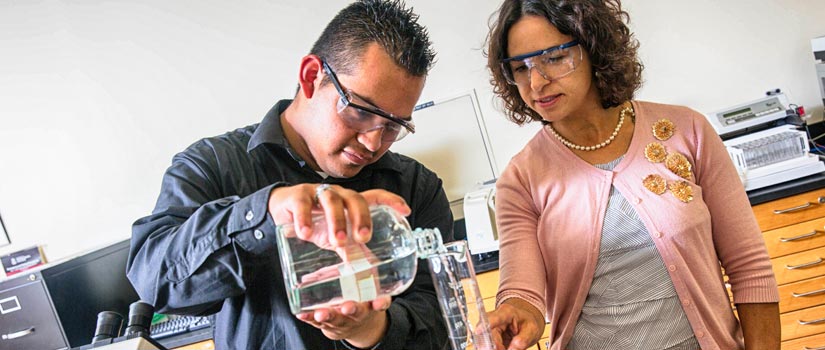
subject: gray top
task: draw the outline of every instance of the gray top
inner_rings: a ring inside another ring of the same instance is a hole
[[[620,192],[612,187],[603,225],[599,257],[592,284],[571,340],[567,346],[568,350],[585,349],[688,350],[700,349],[661,257],[652,239],[635,211]],[[612,170],[621,160],[623,156],[606,164],[596,164],[599,169]]]

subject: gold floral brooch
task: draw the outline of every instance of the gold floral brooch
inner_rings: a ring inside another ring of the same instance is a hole
[[[672,181],[668,182],[660,174],[651,174],[645,177],[642,181],[644,187],[655,194],[660,195],[669,190],[675,198],[685,203],[687,203],[693,200],[693,189],[690,182],[693,178],[692,173],[692,165],[685,155],[677,152],[669,153],[664,145],[658,142],[651,142],[644,148],[644,156],[652,163],[660,163],[664,162],[665,167],[670,171],[684,180]],[[666,141],[672,137],[675,130],[675,126],[673,122],[667,119],[660,119],[653,124],[652,129],[653,136],[660,141]]]

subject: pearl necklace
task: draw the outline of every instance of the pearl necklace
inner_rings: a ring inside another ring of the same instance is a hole
[[[566,146],[573,149],[584,151],[591,151],[599,149],[604,147],[608,145],[615,139],[619,132],[623,124],[626,114],[630,114],[632,118],[634,116],[632,107],[627,105],[620,113],[618,123],[616,127],[613,132],[607,140],[598,144],[591,146],[583,146],[575,144],[564,138],[553,128],[551,124],[548,124],[550,130],[553,135],[561,142]]]

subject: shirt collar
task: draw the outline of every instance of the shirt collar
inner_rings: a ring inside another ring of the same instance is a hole
[[[306,162],[297,154],[289,144],[284,133],[280,117],[284,110],[291,104],[292,100],[286,99],[277,102],[265,116],[251,137],[247,147],[247,152],[250,152],[263,144],[271,144],[283,148],[297,161],[304,167]],[[387,169],[401,172],[401,162],[398,155],[390,151],[388,151],[376,162],[365,167],[360,173],[364,173],[369,169]]]
[[[280,116],[283,111],[291,104],[292,100],[281,100],[272,107],[261,122],[251,137],[247,149],[248,153],[262,144],[268,143],[273,144],[287,148],[290,148],[284,133]]]

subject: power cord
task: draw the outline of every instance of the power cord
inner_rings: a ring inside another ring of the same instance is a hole
[[[812,136],[809,128],[806,122],[804,125],[806,132],[808,136],[809,143],[810,143],[814,146],[811,150],[817,153],[817,154],[825,156],[825,145],[820,144],[815,141],[825,136],[825,133],[819,135],[815,137]]]

